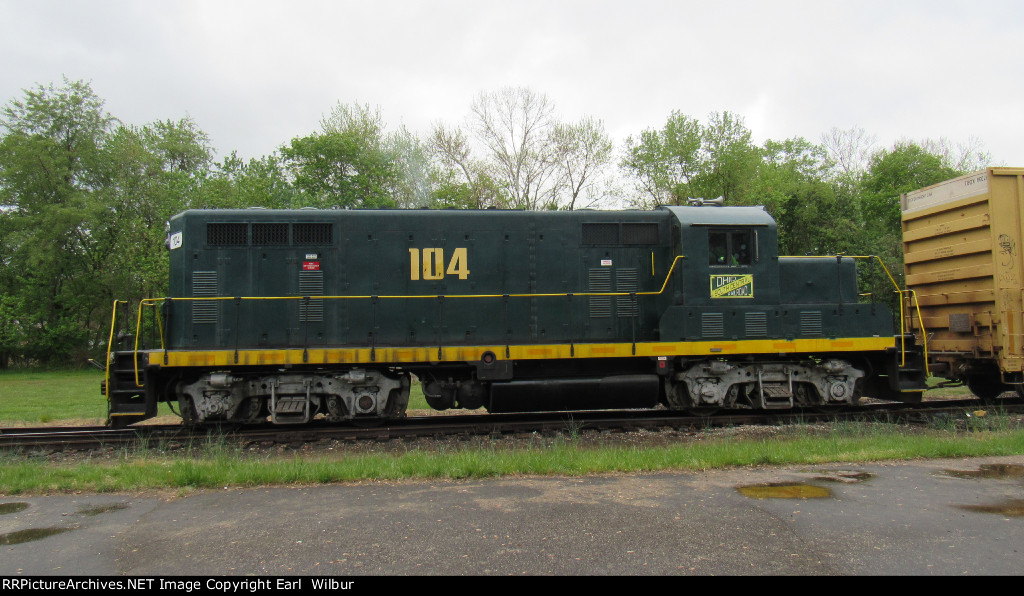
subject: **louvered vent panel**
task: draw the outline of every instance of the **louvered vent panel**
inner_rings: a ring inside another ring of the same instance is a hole
[[[611,292],[612,285],[611,278],[611,269],[607,268],[589,269],[589,281],[588,292]],[[611,297],[599,296],[591,296],[589,300],[590,318],[606,318],[612,316],[612,304]]]
[[[801,336],[821,336],[823,331],[822,324],[822,316],[821,311],[800,311],[800,318]]]
[[[745,328],[746,336],[751,337],[767,337],[767,313],[761,312],[749,312],[745,314]]]
[[[703,337],[724,337],[724,317],[723,313],[703,313],[701,319],[701,332]]]
[[[299,273],[299,292],[301,296],[323,296],[323,272],[319,271],[303,271]],[[316,298],[311,298],[307,304],[305,300],[300,300],[300,322],[322,322],[324,313],[323,300]]]
[[[621,268],[616,271],[616,292],[636,292],[638,287],[637,268]],[[638,307],[635,300],[629,296],[618,296],[616,300],[617,313],[619,317],[629,318],[638,316]]]
[[[293,240],[296,245],[328,245],[333,244],[333,229],[332,224],[326,223],[296,223],[293,227]]]
[[[288,245],[288,223],[254,223],[252,229],[252,241],[253,245],[268,245],[273,246],[284,245]]]
[[[248,244],[248,224],[244,223],[207,223],[207,244],[213,246],[236,246]]]
[[[194,271],[192,278],[192,297],[214,297],[218,295],[218,277],[216,271]],[[219,308],[219,301],[209,300],[192,300],[192,322],[199,324],[212,324],[218,322]]]

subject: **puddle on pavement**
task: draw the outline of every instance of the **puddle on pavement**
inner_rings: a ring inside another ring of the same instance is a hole
[[[866,481],[871,479],[874,475],[868,472],[855,470],[819,470],[823,475],[815,477],[815,480],[822,481],[852,484]]]
[[[77,513],[83,515],[90,516],[94,516],[113,511],[122,510],[127,508],[130,506],[125,503],[110,503],[112,504],[90,506],[79,509]]]
[[[77,529],[76,527],[59,527],[55,528],[37,528],[22,530],[5,534],[0,534],[0,545],[11,545],[24,543],[42,539],[54,535]]]
[[[737,487],[740,493],[751,498],[805,499],[810,498],[828,498],[832,496],[830,488],[804,483],[772,483],[770,484],[746,485]]]
[[[948,476],[967,479],[993,479],[1016,478],[1024,478],[1024,465],[1014,464],[984,464],[977,470],[945,470],[941,473]]]
[[[8,503],[0,503],[0,515],[16,513],[24,510],[29,507],[29,503],[19,502],[12,502]]]
[[[1008,517],[1024,517],[1024,499],[1010,499],[1001,503],[986,505],[957,505],[958,508],[975,512],[996,514]]]

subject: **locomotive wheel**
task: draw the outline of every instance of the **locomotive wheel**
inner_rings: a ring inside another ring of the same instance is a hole
[[[264,422],[266,418],[266,413],[264,412],[263,403],[260,399],[250,398],[240,405],[232,420],[234,422],[239,422],[245,424],[252,424]]]
[[[189,426],[193,426],[198,424],[198,414],[192,399],[186,395],[181,395],[178,399],[180,413],[184,425]]]

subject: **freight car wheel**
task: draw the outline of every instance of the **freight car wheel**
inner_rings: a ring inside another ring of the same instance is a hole
[[[998,382],[994,382],[990,379],[978,376],[968,378],[967,383],[969,390],[976,396],[986,403],[990,403],[997,399],[1003,393],[1010,390],[1010,387]]]

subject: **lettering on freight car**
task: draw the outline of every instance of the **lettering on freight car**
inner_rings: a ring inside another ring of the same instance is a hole
[[[470,273],[468,266],[468,250],[464,247],[454,249],[451,259],[445,269],[445,257],[443,248],[426,248],[422,249],[414,248],[409,248],[410,258],[410,277],[411,281],[426,280],[441,280],[447,275],[454,275],[463,280],[467,279]]]

